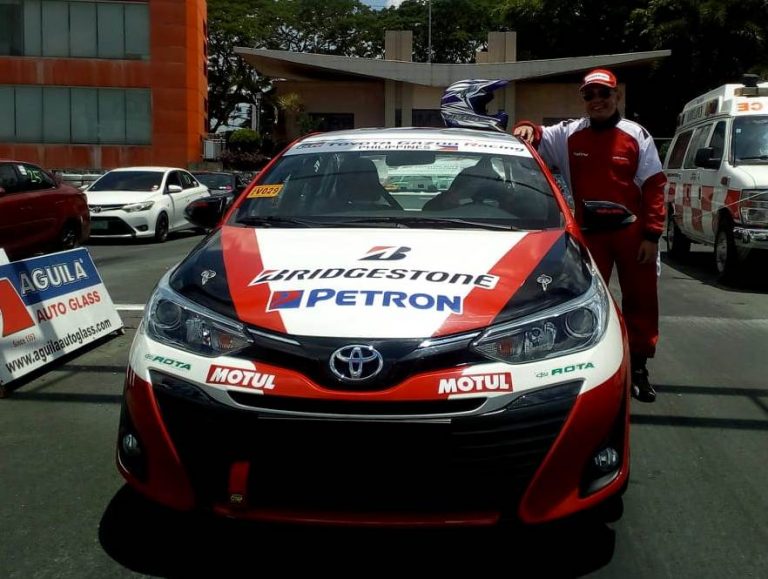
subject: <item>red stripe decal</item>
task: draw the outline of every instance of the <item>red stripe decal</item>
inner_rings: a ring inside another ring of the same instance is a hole
[[[439,336],[452,334],[479,328],[491,324],[504,306],[519,289],[559,238],[563,235],[562,229],[528,234],[502,257],[488,273],[499,277],[500,281],[494,290],[475,288],[465,297],[462,315],[452,314],[432,336]]]
[[[714,192],[714,187],[710,186],[701,186],[701,207],[702,211],[707,212],[711,212]]]
[[[257,229],[225,226],[222,229],[222,250],[230,291],[238,317],[242,321],[270,330],[285,333],[285,327],[279,312],[267,312],[266,308],[270,298],[269,284],[265,283],[249,287],[254,275],[263,270],[263,264],[259,250]]]
[[[695,208],[691,208],[692,218],[692,228],[698,231],[703,231],[702,214],[702,210]]]

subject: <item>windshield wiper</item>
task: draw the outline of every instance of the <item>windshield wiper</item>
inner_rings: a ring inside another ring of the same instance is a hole
[[[751,156],[737,157],[736,159],[737,161],[748,160],[764,160],[768,161],[768,157],[767,153],[762,155]]]
[[[519,229],[507,224],[499,224],[474,221],[460,218],[448,217],[396,217],[390,216],[388,217],[381,216],[377,217],[364,218],[347,221],[339,224],[342,225],[346,224],[369,223],[390,223],[408,227],[431,226],[460,226],[494,230],[519,231]]]
[[[334,224],[321,221],[317,221],[299,218],[275,216],[248,216],[236,220],[235,224],[252,225],[270,227],[325,227],[334,225]]]

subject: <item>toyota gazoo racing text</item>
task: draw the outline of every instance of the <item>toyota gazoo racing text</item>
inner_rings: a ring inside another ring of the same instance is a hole
[[[331,524],[433,525],[487,525],[506,519],[538,524],[592,508],[621,494],[629,477],[627,343],[621,318],[584,245],[566,202],[535,153],[512,136],[464,129],[378,129],[317,134],[296,142],[270,164],[242,195],[213,232],[158,283],[131,349],[117,449],[118,467],[129,483],[148,498],[178,510],[204,509],[228,517]],[[220,218],[220,207],[201,199],[190,208],[193,223]]]

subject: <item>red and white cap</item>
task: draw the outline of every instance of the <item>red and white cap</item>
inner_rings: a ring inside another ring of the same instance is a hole
[[[614,74],[610,71],[606,69],[594,69],[585,75],[580,89],[584,89],[586,86],[596,84],[606,86],[610,88],[617,88],[617,80]]]

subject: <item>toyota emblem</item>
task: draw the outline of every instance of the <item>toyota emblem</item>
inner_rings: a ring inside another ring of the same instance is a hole
[[[348,345],[335,350],[329,359],[329,366],[334,375],[345,382],[357,382],[370,379],[378,375],[384,364],[381,354],[371,346],[365,345]]]

